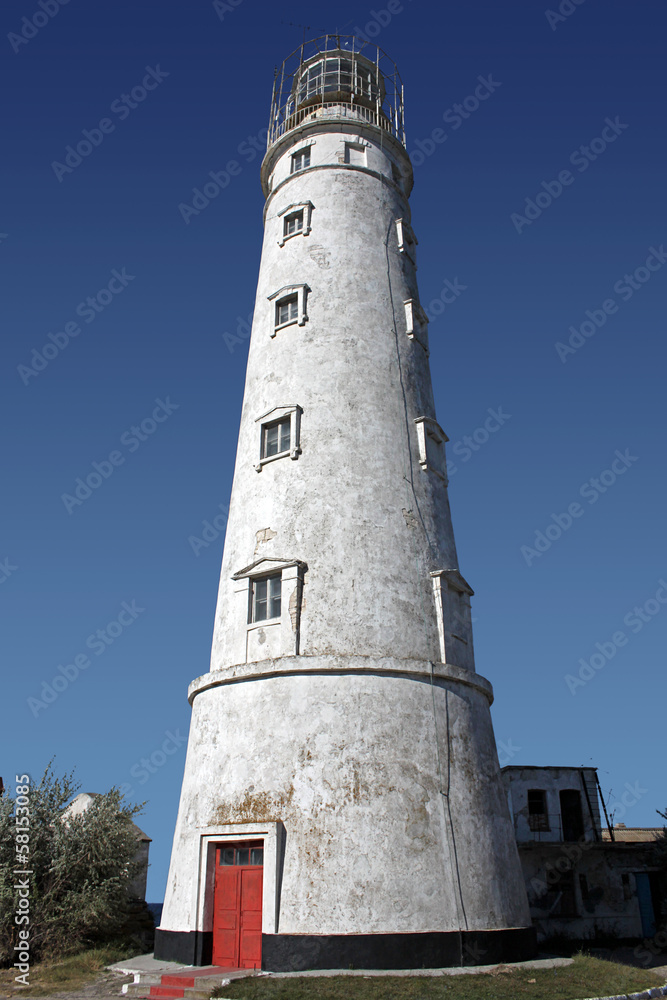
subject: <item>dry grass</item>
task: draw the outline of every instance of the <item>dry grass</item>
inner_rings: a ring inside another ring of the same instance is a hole
[[[62,959],[37,963],[31,967],[29,976],[30,986],[25,987],[15,982],[16,969],[0,969],[0,997],[17,996],[35,997],[46,996],[55,992],[73,991],[94,980],[99,973],[108,965],[137,954],[136,950],[132,951],[116,947],[106,947],[85,951]]]

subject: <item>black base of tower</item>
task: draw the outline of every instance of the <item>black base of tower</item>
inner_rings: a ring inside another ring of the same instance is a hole
[[[262,934],[262,970],[278,972],[335,969],[368,969],[391,970],[487,965],[528,960],[534,958],[537,952],[536,933],[533,927],[481,931],[439,932],[392,934],[306,935],[276,934]],[[157,929],[155,939],[155,958],[192,965],[212,964],[212,932],[176,932]]]

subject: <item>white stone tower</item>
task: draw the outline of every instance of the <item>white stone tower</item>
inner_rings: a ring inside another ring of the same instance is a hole
[[[402,85],[394,64],[379,49],[350,37],[326,36],[300,47],[277,72],[262,183],[266,198],[265,229],[209,672],[191,682],[193,716],[157,956],[198,964],[242,965],[277,970],[315,968],[394,968],[486,963],[532,956],[533,935],[513,831],[501,783],[490,713],[492,686],[474,670],[469,586],[459,571],[448,504],[444,432],[436,421],[428,359],[427,319],[418,301],[416,247],[408,203],[413,174],[405,146]]]

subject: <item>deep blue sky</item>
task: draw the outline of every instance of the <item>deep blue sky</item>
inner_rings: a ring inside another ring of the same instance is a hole
[[[195,555],[189,542],[229,499],[248,343],[227,344],[252,309],[262,235],[261,157],[238,148],[267,125],[273,70],[301,40],[301,28],[362,31],[385,6],[345,1],[330,9],[298,1],[281,5],[245,0],[220,17],[208,0],[69,2],[16,53],[7,36],[40,9],[36,0],[5,0],[2,11],[5,174],[0,244],[5,306],[1,400],[5,437],[0,597],[4,623],[2,774],[7,784],[25,770],[38,777],[54,753],[58,771],[74,767],[85,792],[131,784],[131,798],[149,801],[139,823],[153,839],[149,899],[162,900],[185,755],[184,744],[161,753],[166,731],[186,736],[190,715],[185,692],[190,679],[207,671],[223,534]],[[630,296],[624,283],[667,238],[665,219],[664,5],[586,0],[551,28],[542,2],[435,4],[408,0],[373,39],[397,62],[404,82],[409,151],[441,128],[447,137],[416,169],[412,205],[422,302],[431,315],[431,364],[439,420],[451,439],[451,498],[462,573],[473,585],[477,668],[495,685],[494,723],[503,763],[597,765],[611,804],[638,784],[638,801],[620,818],[629,825],[653,825],[667,802],[664,761],[666,604],[650,603],[666,575],[664,462],[665,304],[667,266],[643,272]],[[243,167],[217,199],[186,225],[178,207],[232,158]],[[28,703],[65,666],[86,652],[91,664],[36,717]],[[123,460],[87,500],[68,512],[61,497],[116,450]],[[88,157],[58,180],[52,165],[106,117],[115,125]],[[514,225],[510,217],[567,168],[573,181],[530,225]],[[554,347],[611,298],[617,310],[563,363]],[[608,662],[572,694],[565,680],[620,630],[628,639]],[[82,331],[35,377],[19,373],[53,336],[77,321]],[[520,551],[574,502],[584,512],[538,557]],[[495,91],[457,128],[442,116],[491,74]],[[85,642],[135,601],[141,611],[100,655]],[[169,75],[122,119],[111,104],[142,83],[149,66]],[[113,270],[134,276],[89,323],[77,306],[109,285]],[[178,405],[144,442],[123,435],[155,410],[157,398]],[[575,151],[601,135],[607,118],[617,122],[615,140],[582,170]],[[463,443],[499,406],[510,418],[476,451],[468,454]],[[617,450],[631,458],[605,493],[580,488],[610,467]],[[446,279],[466,289],[442,311],[437,302]],[[641,628],[623,619],[649,602]],[[139,763],[153,754],[160,765],[147,775]]]

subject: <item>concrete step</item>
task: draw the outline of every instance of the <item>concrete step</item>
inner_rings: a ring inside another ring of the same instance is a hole
[[[212,974],[206,969],[201,972],[193,970],[193,974],[167,974],[159,975],[148,973],[135,973],[135,982],[123,985],[123,995],[132,998],[144,998],[152,1000],[208,1000],[214,987],[221,985],[226,986],[234,979],[257,975],[255,970],[235,970],[223,973]]]

